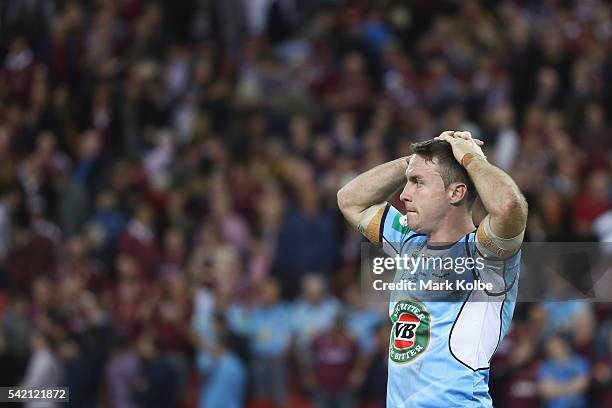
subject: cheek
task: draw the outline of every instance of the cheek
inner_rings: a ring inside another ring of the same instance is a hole
[[[436,189],[429,187],[423,187],[416,190],[415,195],[418,197],[422,204],[429,206],[433,201],[438,201],[444,199],[444,192],[436,188]]]
[[[423,188],[417,193],[418,195],[420,205],[420,209],[423,213],[432,214],[436,214],[442,212],[446,210],[446,202],[447,198],[444,190],[436,189],[431,189]]]

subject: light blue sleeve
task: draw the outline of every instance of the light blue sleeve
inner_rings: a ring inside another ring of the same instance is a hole
[[[214,366],[216,362],[216,358],[209,352],[201,351],[197,353],[196,360],[196,365],[199,372],[203,374],[210,372]]]
[[[253,331],[253,317],[252,311],[241,305],[235,304],[231,304],[226,313],[226,317],[231,330],[240,335],[246,336],[251,334]]]
[[[381,224],[381,244],[383,249],[388,255],[393,256],[400,253],[402,242],[410,236],[416,234],[408,228],[406,216],[397,210],[394,206],[389,203],[387,203]]]

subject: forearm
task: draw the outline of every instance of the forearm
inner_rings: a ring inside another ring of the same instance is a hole
[[[474,159],[465,167],[468,173],[475,186],[484,207],[494,220],[500,236],[509,237],[515,236],[521,233],[525,227],[527,212],[527,204],[517,185],[508,174],[484,160],[480,159]]]
[[[343,214],[352,225],[356,226],[359,221],[359,215],[370,207],[384,202],[406,182],[406,178],[405,173],[407,168],[409,157],[403,157],[377,166],[359,175],[348,183],[337,192],[338,204]]]
[[[563,395],[571,395],[580,393],[585,392],[588,387],[589,381],[587,377],[583,376],[573,380],[568,383],[563,385],[562,390]]]
[[[572,395],[584,392],[588,386],[588,379],[584,377],[581,377],[566,383],[549,380],[541,384],[540,385],[540,390],[542,394],[545,398],[556,398],[565,396]]]
[[[541,382],[538,386],[539,394],[544,398],[552,398],[557,396],[558,395],[557,388],[556,384],[554,382],[550,381],[544,381],[546,382]]]

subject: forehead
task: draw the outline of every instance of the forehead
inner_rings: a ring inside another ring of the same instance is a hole
[[[438,165],[433,161],[427,161],[421,156],[415,154],[411,158],[408,165],[406,172],[407,177],[419,176],[423,177],[432,176],[441,176]]]

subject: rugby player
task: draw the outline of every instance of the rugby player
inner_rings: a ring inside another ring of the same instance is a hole
[[[460,275],[432,270],[396,271],[394,279],[425,279],[436,280],[463,279],[480,280],[496,284],[493,290],[406,291],[391,294],[388,313],[393,324],[390,336],[387,399],[388,407],[491,407],[492,403],[488,390],[489,364],[492,356],[510,327],[518,285],[520,250],[527,221],[527,202],[510,176],[487,161],[481,148],[482,142],[473,138],[469,132],[445,131],[434,139],[412,145],[413,154],[380,165],[356,177],[339,190],[337,197],[340,209],[347,221],[373,242],[382,246],[389,255],[464,257],[482,257],[484,268]],[[472,207],[478,196],[487,213],[477,229],[472,218]],[[386,201],[403,186],[400,199],[405,208],[401,212]]]

